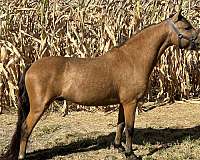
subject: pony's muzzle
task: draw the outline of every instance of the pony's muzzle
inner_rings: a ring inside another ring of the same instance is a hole
[[[200,49],[200,28],[197,33],[197,34],[196,38],[191,41],[190,44],[190,49],[193,50],[199,51]]]

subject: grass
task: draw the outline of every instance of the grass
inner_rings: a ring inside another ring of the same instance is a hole
[[[196,140],[190,139],[189,135],[182,143],[177,143],[173,144],[170,148],[164,150],[158,151],[159,152],[154,155],[154,158],[158,158],[157,159],[161,158],[161,154],[163,159],[176,160],[196,159],[200,159],[200,154],[199,156],[200,151],[199,150],[199,146],[200,140],[198,139]],[[150,158],[152,158],[151,156]]]
[[[97,112],[91,113],[82,111],[80,112],[72,112],[64,118],[57,114],[52,114],[47,116],[43,116],[37,125],[30,139],[27,151],[28,153],[28,159],[51,159],[58,160],[62,159],[73,160],[85,159],[90,160],[97,160],[101,159],[110,160],[119,160],[125,157],[111,146],[115,135],[115,129],[117,118],[117,113],[116,111],[109,114],[105,114],[102,112]],[[171,105],[167,105],[163,107],[158,107],[152,110],[143,113],[137,116],[133,146],[135,154],[139,156],[144,160],[171,160],[200,159],[200,120],[199,113],[200,115],[199,104],[181,103],[176,103]],[[0,115],[0,121],[2,122],[2,126],[0,126],[0,153],[4,151],[5,146],[9,143],[14,127],[16,119],[16,115],[4,115]]]

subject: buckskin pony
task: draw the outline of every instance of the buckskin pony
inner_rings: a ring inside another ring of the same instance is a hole
[[[112,49],[105,55],[95,58],[78,58],[56,57],[48,57],[40,59],[27,68],[20,80],[19,85],[19,97],[18,120],[16,130],[12,138],[8,151],[1,159],[24,159],[28,139],[34,127],[50,104],[57,99],[64,99],[68,101],[83,105],[91,105],[95,106],[102,105],[120,104],[119,111],[118,122],[114,144],[116,148],[122,147],[121,142],[122,133],[125,126],[125,134],[126,138],[125,153],[127,159],[137,159],[138,157],[133,153],[132,148],[135,114],[137,104],[143,96],[147,88],[150,74],[165,49],[172,45],[175,45],[183,49],[196,50],[200,48],[199,44],[200,40],[199,31],[195,30],[189,22],[179,12],[158,24],[151,25],[134,35],[122,45]]]

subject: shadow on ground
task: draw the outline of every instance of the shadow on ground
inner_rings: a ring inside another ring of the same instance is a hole
[[[153,145],[158,143],[162,144],[163,147],[158,148],[153,150],[148,153],[148,155],[150,155],[161,149],[166,148],[172,146],[168,144],[171,144],[179,142],[180,143],[188,137],[192,140],[199,139],[200,137],[200,126],[196,126],[192,128],[177,129],[173,129],[169,128],[163,129],[141,128],[136,128],[135,131],[134,139],[134,143],[140,145],[144,145],[145,143],[149,143]],[[32,160],[46,159],[50,159],[57,156],[63,156],[74,153],[84,152],[97,150],[105,148],[109,148],[114,140],[115,134],[114,132],[110,133],[110,134],[97,137],[96,139],[84,139],[67,145],[61,146],[56,146],[52,148],[41,150],[40,150],[27,154],[27,159]]]

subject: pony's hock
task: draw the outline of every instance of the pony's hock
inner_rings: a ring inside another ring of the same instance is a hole
[[[84,58],[48,57],[39,60],[32,64],[22,76],[19,85],[19,106],[17,127],[12,139],[9,150],[2,159],[12,159],[17,157],[24,160],[28,139],[34,127],[37,123],[44,112],[55,99],[62,99],[79,104],[86,105],[101,105],[120,104],[116,135],[115,140],[115,146],[121,146],[121,138],[125,126],[126,143],[125,152],[127,156],[127,159],[137,159],[132,150],[132,146],[135,115],[137,105],[145,93],[149,79],[151,73],[158,60],[165,49],[172,45],[175,45],[181,48],[186,49],[196,50],[200,48],[199,44],[200,38],[199,34],[186,19],[179,12],[170,18],[158,24],[152,25],[133,36],[120,47],[115,47],[106,54],[96,58]]]

